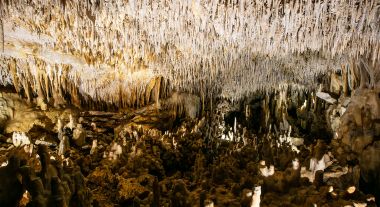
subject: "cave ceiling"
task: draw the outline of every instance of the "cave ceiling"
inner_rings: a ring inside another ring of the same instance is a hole
[[[13,85],[19,90],[29,84],[31,92],[39,95],[53,93],[54,89],[68,87],[62,82],[69,82],[84,96],[108,102],[119,102],[122,96],[126,96],[146,90],[151,80],[157,77],[162,77],[170,83],[167,87],[176,90],[197,93],[209,96],[219,96],[237,100],[254,91],[268,91],[283,86],[289,86],[308,89],[316,87],[316,77],[339,70],[354,61],[365,60],[368,65],[376,65],[380,57],[380,2],[376,0],[317,0],[313,1],[265,0],[256,1],[240,0],[221,1],[217,0],[186,0],[182,1],[122,0],[0,0],[0,85]]]

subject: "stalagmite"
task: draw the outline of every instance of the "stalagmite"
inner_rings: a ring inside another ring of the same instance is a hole
[[[214,207],[214,202],[209,200],[206,200],[205,203],[205,207]]]
[[[63,156],[61,157],[65,157],[65,154],[66,152],[69,148],[69,141],[67,136],[63,136],[60,141],[58,147],[58,155]]]
[[[380,0],[255,0],[187,0],[183,1],[157,0],[0,0],[0,206],[184,206],[328,206],[379,206],[380,132]]]
[[[257,186],[255,187],[254,188],[254,192],[252,196],[252,200],[251,207],[260,207],[261,197],[260,199],[261,195],[261,186]]]
[[[65,126],[64,128],[70,128],[68,129],[73,130],[74,128],[75,122],[74,124],[74,119],[71,113],[69,116],[69,121]]]
[[[92,155],[96,152],[97,148],[97,141],[95,138],[92,142],[91,150],[90,151],[91,156]]]
[[[24,132],[13,132],[12,139],[12,141],[13,145],[17,147],[31,144],[29,139]]]
[[[274,167],[273,165],[270,165],[269,169],[266,165],[265,167],[265,161],[261,161],[260,165],[262,165],[259,168],[261,175],[265,177],[272,176],[274,173],[275,172]]]
[[[298,158],[297,158],[293,160],[292,161],[292,166],[293,170],[298,170],[300,166]]]
[[[1,163],[0,167],[1,166],[2,167],[4,167],[8,165],[8,161]]]
[[[234,132],[233,130],[234,134],[236,134],[237,130],[237,121],[235,116],[234,121]]]
[[[367,205],[367,203],[359,203],[353,202],[353,206],[356,207],[366,207]]]
[[[77,124],[77,125],[73,132],[73,138],[75,145],[76,145],[80,147],[84,145],[86,141],[85,139],[86,137],[86,131],[87,130],[83,129],[82,124]]]
[[[58,133],[58,139],[61,140],[63,139],[63,126],[62,122],[60,118],[59,119],[58,117],[56,126]]]
[[[322,159],[318,161],[318,160],[314,158],[310,159],[310,165],[309,170],[313,172],[314,174],[317,171],[321,170],[323,171],[326,167],[325,159],[323,156]]]
[[[347,188],[347,192],[350,194],[354,193],[356,189],[355,186],[349,186],[351,187]]]

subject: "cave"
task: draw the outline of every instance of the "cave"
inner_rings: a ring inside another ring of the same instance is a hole
[[[376,0],[191,0],[0,0],[0,207],[122,207],[126,206],[177,207],[321,207],[380,207],[380,2]]]

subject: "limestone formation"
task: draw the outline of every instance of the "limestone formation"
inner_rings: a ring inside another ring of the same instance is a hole
[[[255,0],[189,0],[185,1],[155,0],[0,0],[0,206],[29,207],[98,207],[102,206],[207,207],[241,206],[246,207],[307,206],[380,206],[380,0]]]
[[[81,147],[86,143],[86,131],[87,130],[83,129],[82,124],[77,124],[77,125],[73,132],[73,140],[76,146]]]

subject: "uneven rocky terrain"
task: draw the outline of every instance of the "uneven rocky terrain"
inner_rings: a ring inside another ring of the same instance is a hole
[[[194,106],[152,105],[134,110],[114,112],[91,111],[74,108],[57,109],[51,108],[44,110],[33,104],[29,104],[15,94],[6,92],[1,93],[3,131],[0,145],[2,166],[0,170],[1,183],[0,206],[53,206],[94,206],[252,206],[259,199],[260,206],[362,206],[375,206],[378,199],[380,156],[379,131],[380,105],[378,90],[358,89],[349,97],[342,96],[333,104],[329,104],[324,100],[314,96],[315,104],[306,106],[304,100],[313,99],[307,95],[289,96],[284,103],[289,108],[265,106],[265,97],[260,95],[252,99],[240,112],[231,102],[221,101],[214,113],[205,113],[191,118]],[[286,110],[287,118],[275,118],[277,114],[282,114]],[[255,122],[260,128],[254,127]]]

